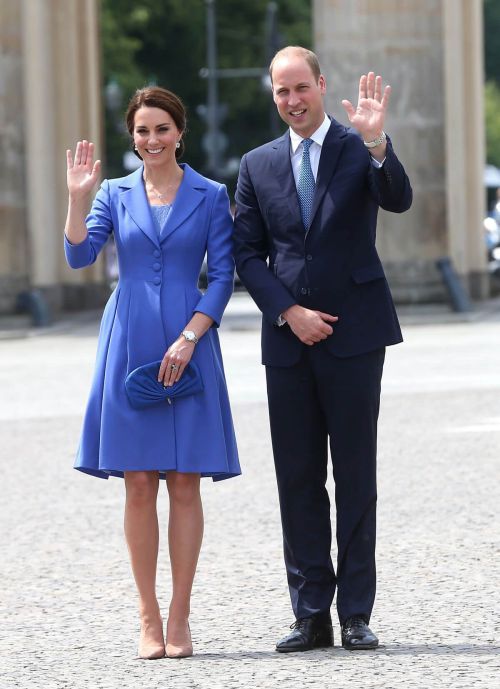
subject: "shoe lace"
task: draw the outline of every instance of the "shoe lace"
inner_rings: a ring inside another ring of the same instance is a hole
[[[307,618],[299,618],[294,622],[290,625],[290,629],[296,629],[301,630],[305,625],[306,619],[309,619]]]
[[[360,629],[364,627],[365,627],[366,623],[365,619],[361,617],[357,616],[346,619],[347,620],[345,626],[348,629]]]

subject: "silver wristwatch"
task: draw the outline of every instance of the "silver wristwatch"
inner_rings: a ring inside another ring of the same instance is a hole
[[[363,141],[365,142],[363,142],[366,148],[371,149],[376,147],[382,144],[386,141],[386,135],[384,131],[383,130],[379,137],[369,142]]]
[[[192,330],[183,330],[181,334],[183,335],[186,340],[187,341],[196,344],[199,342],[199,338],[196,335]]]

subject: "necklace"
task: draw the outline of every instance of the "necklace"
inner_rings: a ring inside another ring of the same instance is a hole
[[[166,186],[165,190],[162,194],[157,190],[153,184],[144,178],[145,186],[146,184],[146,189],[150,191],[156,196],[158,200],[162,203],[164,202],[164,197],[166,196],[169,189],[174,189],[178,187],[178,183],[170,184]]]
[[[162,194],[157,191],[151,184],[149,188],[158,199],[161,202],[163,202],[163,200],[166,194],[166,192],[165,192]]]

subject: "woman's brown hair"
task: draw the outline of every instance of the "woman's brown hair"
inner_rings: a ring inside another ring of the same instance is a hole
[[[181,133],[180,146],[175,153],[177,158],[181,156],[184,152],[184,145],[183,136],[186,130],[186,111],[182,100],[174,93],[164,88],[156,86],[149,86],[137,90],[132,97],[128,105],[126,113],[126,124],[129,134],[133,137],[135,114],[142,107],[152,107],[161,109],[168,113],[172,118],[177,128]],[[140,158],[139,154],[134,149],[134,153]]]

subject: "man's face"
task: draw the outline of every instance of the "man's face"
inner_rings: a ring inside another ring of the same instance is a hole
[[[281,118],[298,134],[303,138],[307,138],[317,130],[324,118],[324,111],[323,96],[326,91],[326,83],[322,74],[317,82],[309,65],[302,56],[292,54],[280,58],[274,63],[272,75],[273,87],[273,98]]]

